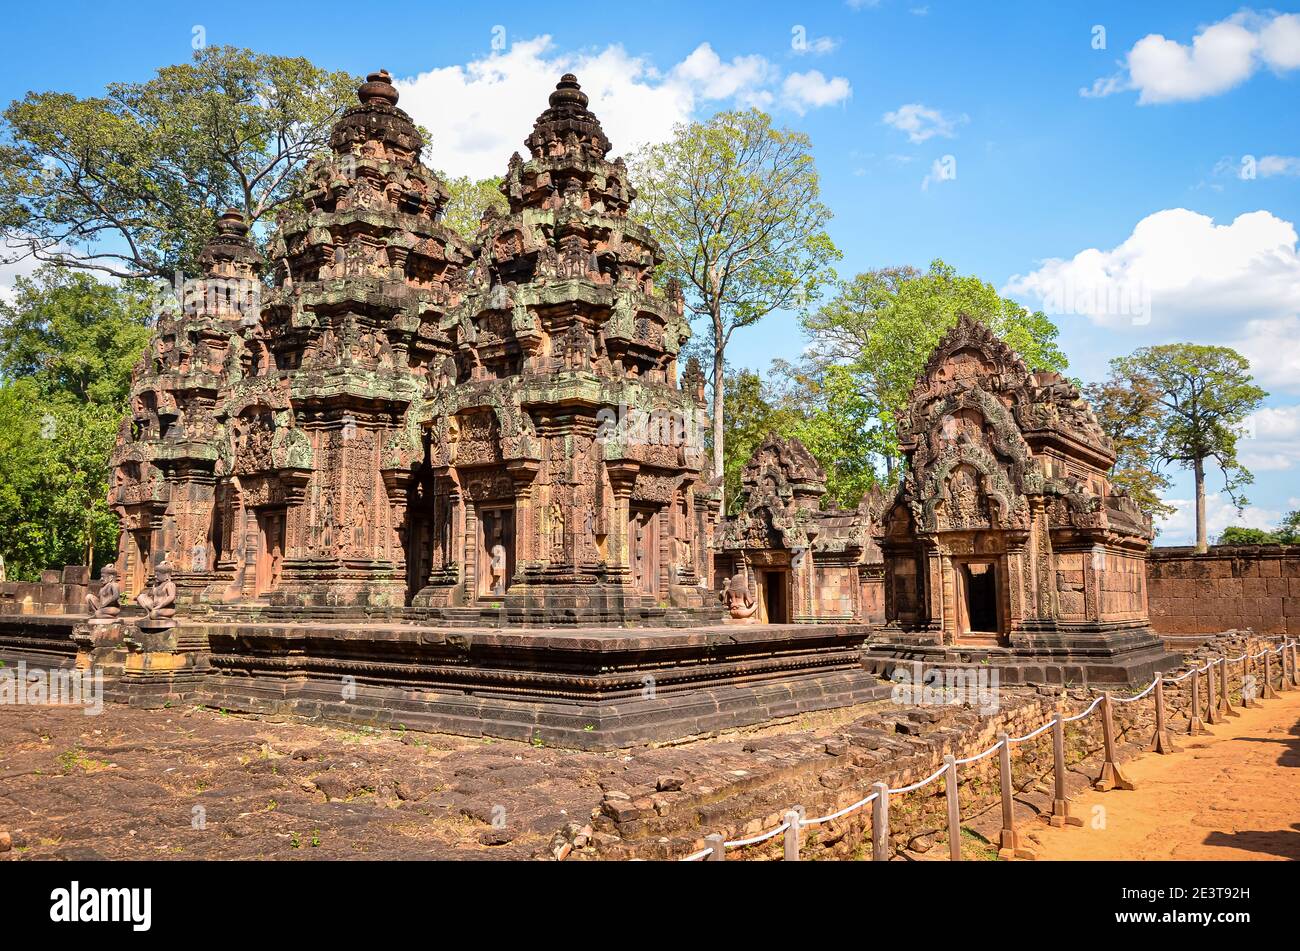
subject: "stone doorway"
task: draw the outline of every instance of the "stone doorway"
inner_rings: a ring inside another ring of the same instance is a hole
[[[789,573],[783,570],[761,570],[757,572],[760,605],[760,620],[765,623],[778,624],[790,623]]]
[[[958,583],[958,636],[966,642],[998,642],[1002,635],[999,606],[997,566],[993,561],[967,561],[955,565]]]
[[[284,537],[285,513],[283,509],[270,509],[257,511],[258,541],[257,561],[254,578],[256,597],[260,597],[276,589],[280,583],[284,552]]]
[[[655,596],[657,588],[656,584],[658,560],[658,521],[654,510],[646,508],[633,508],[630,513],[629,538],[630,567],[635,588],[640,593]]]
[[[515,571],[515,514],[513,505],[479,506],[479,540],[477,586],[477,596],[481,598],[492,598],[501,597],[509,587]]]

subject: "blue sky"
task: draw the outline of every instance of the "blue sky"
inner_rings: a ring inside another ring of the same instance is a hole
[[[673,122],[752,102],[811,135],[845,275],[876,266],[927,263],[937,256],[1056,316],[1072,373],[1088,381],[1104,373],[1106,359],[1148,344],[1181,340],[1232,344],[1247,353],[1271,396],[1241,454],[1257,473],[1249,510],[1239,519],[1222,498],[1210,498],[1212,532],[1233,521],[1263,526],[1300,504],[1300,266],[1295,242],[1300,205],[1300,24],[1296,5],[1243,7],[1225,3],[976,3],[934,0],[730,4],[661,2],[588,8],[543,3],[388,4],[49,4],[30,7],[0,35],[0,100],[41,88],[93,95],[110,81],[147,79],[157,67],[187,58],[196,39],[306,57],[320,65],[360,73],[384,66],[400,79],[404,105],[433,133],[434,165],[476,175],[500,172],[524,137],[559,71],[576,70],[618,150],[665,134]],[[778,314],[736,338],[733,362],[758,368],[802,346],[795,318]],[[1191,523],[1185,510],[1164,528],[1163,544],[1188,541]],[[1170,498],[1190,499],[1190,480],[1180,476]]]

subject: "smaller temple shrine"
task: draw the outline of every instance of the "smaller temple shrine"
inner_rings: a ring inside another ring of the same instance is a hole
[[[887,673],[901,660],[942,665],[977,663],[999,666],[1005,682],[1140,682],[1176,662],[1149,627],[1145,568],[1153,528],[1134,501],[1110,484],[1107,474],[1116,460],[1111,443],[1076,387],[1056,372],[1030,372],[1020,357],[979,322],[964,315],[935,350],[914,389],[901,428],[901,448],[907,459],[906,476],[880,524],[886,621],[866,655],[875,670]]]
[[[855,511],[820,508],[826,487],[824,471],[798,439],[769,434],[755,451],[741,473],[741,503],[737,513],[722,520],[714,537],[714,583],[737,607],[732,616],[758,623],[823,623],[837,621],[882,622],[884,618],[881,555],[872,533],[885,499],[878,489],[870,492]]]

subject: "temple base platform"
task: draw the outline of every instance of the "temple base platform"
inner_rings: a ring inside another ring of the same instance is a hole
[[[864,664],[871,672],[885,679],[900,679],[899,670],[912,680],[919,664],[922,671],[996,670],[1001,684],[1009,686],[1042,684],[1078,686],[1082,685],[1123,687],[1147,685],[1158,671],[1170,670],[1182,663],[1179,655],[1167,650],[1160,638],[1147,626],[1096,631],[1050,630],[1013,633],[1005,643],[937,644],[938,634],[885,629],[877,632],[864,651]]]

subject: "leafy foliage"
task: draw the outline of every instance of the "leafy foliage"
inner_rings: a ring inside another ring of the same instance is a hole
[[[444,210],[442,222],[470,242],[475,241],[483,215],[491,208],[503,214],[508,210],[508,203],[500,191],[502,180],[499,176],[475,181],[467,176],[450,178],[439,173],[450,193],[450,198]]]
[[[159,276],[171,280],[177,270],[198,274],[197,257],[222,207],[237,206],[253,224],[295,200],[296,188],[306,160],[326,147],[332,124],[352,100],[359,79],[346,73],[321,70],[302,58],[271,56],[232,47],[211,47],[198,51],[190,63],[166,67],[146,83],[111,83],[102,97],[81,98],[67,93],[33,92],[6,108],[0,154],[0,230],[19,255],[124,277]]]
[[[108,461],[124,413],[131,369],[148,340],[149,292],[138,282],[108,285],[91,277],[46,266],[30,278],[16,281],[14,302],[0,304],[0,542],[11,578],[35,579],[43,568],[107,560],[115,554],[118,521],[106,504]]]
[[[712,359],[713,443],[715,471],[724,471],[725,425],[725,352],[733,334],[775,310],[804,308],[833,276],[831,265],[840,256],[824,228],[832,213],[820,200],[820,182],[806,134],[772,127],[769,115],[753,110],[718,113],[708,120],[678,126],[671,141],[648,147],[632,159],[632,178],[639,189],[633,215],[659,239],[666,257],[662,277],[679,280],[689,307],[702,326]]]
[[[817,311],[804,316],[804,326],[813,340],[812,351],[799,372],[812,389],[851,390],[861,417],[871,421],[871,437],[860,442],[884,462],[887,479],[892,480],[899,460],[897,424],[905,411],[912,390],[931,353],[963,312],[977,318],[1021,354],[1031,369],[1063,370],[1068,362],[1056,344],[1057,328],[1043,312],[1030,312],[977,277],[957,275],[956,270],[937,258],[925,273],[907,266],[871,270],[839,284],[837,294]]]
[[[1159,395],[1152,381],[1144,377],[1128,378],[1113,372],[1105,381],[1088,385],[1083,392],[1102,427],[1114,444],[1117,460],[1110,474],[1112,484],[1126,490],[1144,512],[1154,517],[1173,513],[1175,508],[1162,502],[1162,495],[1170,486],[1171,480],[1161,472],[1155,450],[1160,434],[1160,414],[1157,407]]]
[[[1218,539],[1218,544],[1225,545],[1269,544],[1300,544],[1300,510],[1294,510],[1285,516],[1276,530],[1270,531],[1261,529],[1232,526],[1225,528]]]
[[[1153,424],[1146,432],[1144,451],[1160,464],[1174,463],[1193,470],[1196,489],[1197,548],[1203,551],[1207,546],[1205,510],[1205,462],[1215,462],[1224,477],[1225,490],[1239,510],[1248,503],[1240,490],[1253,481],[1253,476],[1237,459],[1237,444],[1246,418],[1260,406],[1267,393],[1253,383],[1247,359],[1229,347],[1176,343],[1139,349],[1129,356],[1111,360],[1112,377],[1125,381],[1134,392],[1144,387],[1154,394]]]

